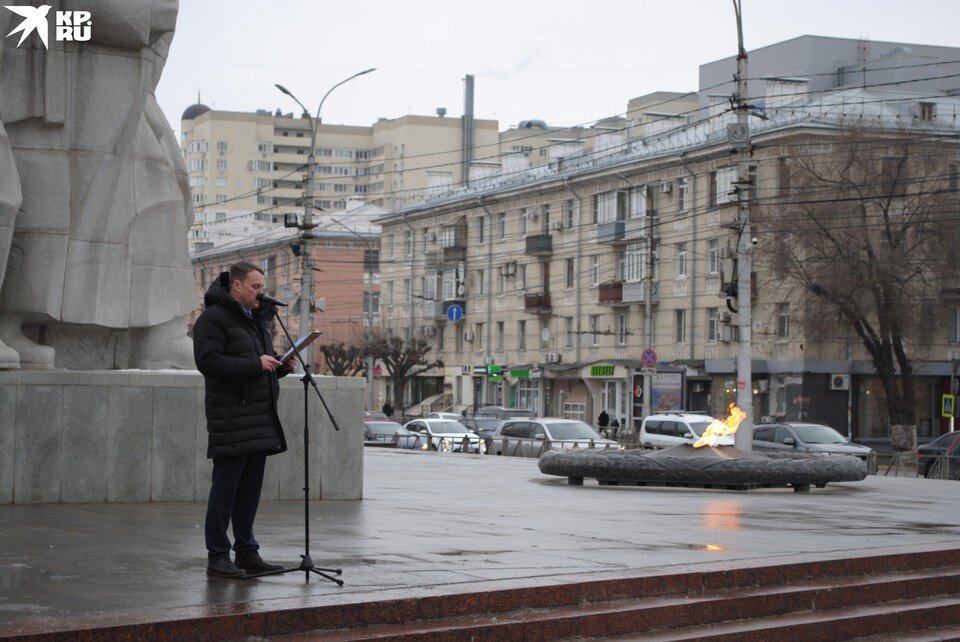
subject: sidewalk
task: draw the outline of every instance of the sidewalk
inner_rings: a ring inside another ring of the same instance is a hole
[[[204,505],[198,503],[42,505],[0,505],[0,635],[48,630],[90,622],[123,622],[240,610],[253,611],[567,582],[592,577],[678,572],[688,565],[761,565],[779,561],[856,556],[894,547],[917,549],[960,546],[960,513],[957,509],[958,482],[870,475],[864,482],[832,485],[803,494],[780,488],[742,492],[672,488],[601,487],[588,480],[583,488],[567,486],[566,479],[542,476],[534,459],[366,449],[364,501],[311,503],[311,555],[318,566],[343,567],[344,588],[317,578],[305,585],[301,572],[246,581],[207,578],[202,529]],[[295,566],[303,549],[302,502],[265,502],[258,517],[257,533],[265,559]]]

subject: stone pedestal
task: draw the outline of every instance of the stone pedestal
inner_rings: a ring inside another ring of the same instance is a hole
[[[196,372],[150,371],[25,371],[0,373],[0,503],[206,501],[213,463],[207,459],[203,377]],[[317,377],[318,386],[342,430],[335,432],[314,392],[310,389],[310,498],[329,500],[362,499],[363,453],[361,415],[365,381],[359,378]],[[263,492],[264,500],[297,500],[303,498],[303,385],[294,374],[281,380],[280,415],[289,448],[286,453],[269,457]]]

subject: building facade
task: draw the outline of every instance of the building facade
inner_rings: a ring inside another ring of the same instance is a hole
[[[738,252],[737,190],[746,188],[758,208],[779,194],[790,161],[784,157],[786,144],[820,137],[868,119],[877,132],[913,130],[923,135],[956,137],[960,100],[939,90],[905,91],[888,84],[926,70],[899,66],[889,81],[875,76],[876,87],[839,86],[812,92],[807,79],[776,76],[754,85],[749,185],[738,187],[736,163],[726,133],[736,116],[721,102],[690,95],[666,95],[656,100],[637,100],[635,113],[647,114],[646,131],[624,134],[637,120],[612,130],[623,142],[525,171],[486,176],[485,182],[439,195],[421,204],[395,210],[383,218],[383,316],[386,329],[427,338],[447,367],[427,376],[437,381],[429,389],[445,391],[439,405],[458,409],[488,404],[527,407],[539,413],[593,421],[602,408],[630,432],[643,417],[642,378],[651,377],[651,410],[703,410],[721,416],[736,397],[737,316],[727,305]],[[821,420],[860,440],[883,440],[887,434],[872,364],[853,334],[839,327],[827,341],[806,330],[788,285],[760,272],[755,275],[752,306],[754,419]],[[921,438],[938,434],[946,425],[939,415],[939,394],[949,391],[952,359],[959,357],[957,306],[948,297],[938,309],[932,333],[920,344],[910,338],[917,365],[917,424]],[[701,109],[678,120],[668,113],[658,120],[650,103],[676,101],[704,103]],[[957,149],[943,153],[943,172],[956,172]],[[659,361],[649,369],[641,358],[647,350],[655,351]],[[762,233],[752,252],[764,264]]]

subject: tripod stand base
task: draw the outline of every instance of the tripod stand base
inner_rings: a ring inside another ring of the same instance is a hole
[[[299,566],[257,573],[244,574],[240,579],[251,579],[268,576],[284,574],[294,572],[304,572],[306,581],[308,584],[311,572],[318,575],[342,587],[344,583],[343,580],[334,577],[330,574],[337,575],[342,574],[342,569],[337,569],[318,567],[314,565],[310,555],[301,555],[302,560]]]

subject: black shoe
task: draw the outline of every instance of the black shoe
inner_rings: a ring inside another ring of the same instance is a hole
[[[243,576],[243,571],[230,561],[228,558],[209,563],[207,569],[207,574],[214,576],[228,578],[239,578]]]
[[[235,566],[251,574],[283,570],[283,565],[272,564],[265,562],[256,551],[238,551],[235,557]]]

